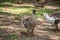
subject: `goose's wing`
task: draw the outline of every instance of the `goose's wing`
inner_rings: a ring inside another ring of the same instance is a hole
[[[29,18],[26,19],[25,20],[24,18],[23,23],[26,28],[30,27],[29,20]]]

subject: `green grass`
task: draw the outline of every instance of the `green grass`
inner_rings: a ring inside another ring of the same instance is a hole
[[[1,4],[0,2],[0,7],[5,7],[5,6],[9,7],[13,5],[11,4],[15,4],[11,2],[2,2]]]
[[[15,3],[10,2],[4,2],[0,4],[0,14],[5,14],[3,15],[8,14],[6,15],[15,14],[19,15],[15,18],[19,18],[25,15],[24,13],[28,13],[31,14],[33,9],[37,9],[37,8],[30,6],[15,6],[11,5]],[[43,16],[43,13],[47,13],[50,14],[54,12],[60,11],[60,9],[51,10],[44,8],[40,10],[40,8],[36,13],[37,17],[38,15]],[[3,12],[3,8],[6,7],[12,11],[7,12]]]
[[[32,14],[32,10],[35,9],[34,7],[31,6],[13,6],[12,4],[15,4],[11,2],[4,2],[0,4],[0,15],[16,15],[16,19],[19,19],[25,15],[25,13]],[[60,11],[60,9],[51,10],[44,8],[40,10],[40,9],[36,12],[36,14],[38,16],[38,15],[40,16],[43,17],[43,15],[45,13],[51,14],[51,13],[57,12],[57,11]],[[18,36],[16,34],[9,34],[9,35],[7,35],[7,40],[18,40]],[[9,12],[3,12],[3,8],[6,7],[9,9],[10,9]],[[21,38],[21,40],[26,40],[25,38]],[[36,8],[37,9],[37,8]],[[10,11],[11,10],[11,11]],[[17,12],[17,13],[16,12]]]
[[[35,12],[37,13],[37,15],[43,16],[44,13],[52,14],[52,13],[60,11],[60,9],[50,10],[45,8],[40,11]]]
[[[18,36],[16,34],[10,33],[12,34],[8,34],[6,37],[7,39],[5,40],[18,40]]]
[[[0,11],[0,15],[11,15],[11,13],[3,12]]]
[[[14,33],[11,33],[6,36],[6,40],[26,40],[26,38],[22,37],[19,36]]]

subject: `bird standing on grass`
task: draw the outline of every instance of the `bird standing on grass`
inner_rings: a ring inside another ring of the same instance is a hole
[[[27,30],[27,34],[31,34],[32,36],[35,26],[36,28],[37,22],[36,12],[35,14],[36,10],[33,10],[33,14],[32,15],[28,15],[24,18],[23,19],[23,23],[25,27]]]
[[[54,16],[50,17],[47,13],[44,13],[44,18],[45,16],[46,21],[52,24],[56,27],[56,30],[60,30],[58,28],[58,24],[60,21],[59,19],[52,17]]]

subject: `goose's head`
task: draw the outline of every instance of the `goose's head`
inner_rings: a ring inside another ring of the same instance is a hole
[[[34,8],[33,13],[35,16],[36,14],[36,10]]]

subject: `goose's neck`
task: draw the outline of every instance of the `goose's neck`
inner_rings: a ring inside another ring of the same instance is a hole
[[[36,10],[33,10],[33,14],[36,15]]]

